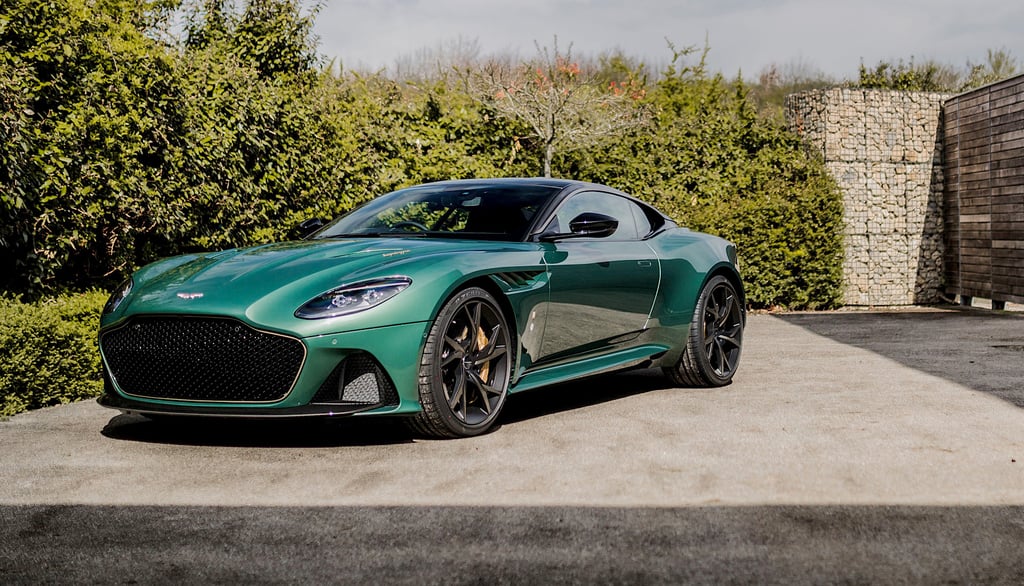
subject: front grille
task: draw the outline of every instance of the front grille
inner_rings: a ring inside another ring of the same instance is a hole
[[[342,404],[353,403],[369,405],[381,404],[386,405],[398,404],[397,393],[390,379],[376,361],[366,352],[356,352],[349,356],[339,364],[324,382],[314,397],[312,404]]]
[[[201,402],[273,402],[283,399],[291,390],[305,359],[305,348],[301,341],[291,337],[259,331],[237,320],[225,318],[177,317],[140,317],[101,336],[100,344],[112,377],[120,389],[128,394],[142,397]]]

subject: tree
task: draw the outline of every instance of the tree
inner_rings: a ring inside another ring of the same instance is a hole
[[[400,56],[396,59],[389,76],[400,82],[427,83],[433,81],[448,81],[454,78],[458,78],[460,73],[475,68],[480,60],[481,49],[478,39],[459,36],[439,43],[432,47],[421,48],[414,52]]]
[[[173,209],[164,205],[158,194],[172,137],[165,129],[177,119],[173,65],[165,47],[144,33],[151,20],[135,0],[86,1],[82,0],[20,0],[5,2],[0,16],[0,98],[5,108],[0,159],[9,165],[9,174],[0,174],[0,240],[5,245],[0,257],[0,282],[21,289],[44,289],[65,276],[101,278],[128,266],[139,236],[177,220]]]
[[[835,86],[838,82],[832,77],[803,59],[796,59],[783,64],[771,63],[760,71],[756,83],[751,85],[750,95],[756,104],[759,112],[763,115],[772,117],[779,121],[784,120],[784,104],[786,96],[794,93]]]
[[[557,150],[569,151],[590,146],[606,137],[645,125],[649,119],[648,110],[640,103],[646,92],[641,81],[635,78],[601,85],[592,71],[583,70],[573,58],[571,45],[564,53],[558,50],[557,38],[552,48],[537,46],[537,58],[520,64],[491,61],[471,76],[471,86],[478,98],[501,115],[524,123],[541,145],[544,177],[550,177],[552,160]]]
[[[968,71],[967,79],[963,85],[962,90],[972,89],[1014,76],[1019,72],[1019,65],[1017,61],[1008,50],[1002,48],[996,50],[988,49],[985,63],[975,64],[968,61]]]
[[[749,300],[753,306],[828,307],[838,302],[841,201],[820,162],[809,160],[797,138],[757,111],[743,82],[707,74],[703,57],[695,65],[681,61],[692,49],[676,50],[673,62],[651,86],[644,65],[619,52],[577,61],[569,51],[538,48],[538,57],[526,64],[513,57],[479,66],[471,43],[436,57],[437,71],[395,80],[382,73],[318,71],[310,19],[299,0],[188,0],[193,17],[185,28],[167,26],[176,0],[7,0],[0,4],[0,288],[24,294],[113,285],[141,264],[177,253],[260,244],[284,238],[301,220],[339,214],[385,191],[427,181],[472,177],[521,176],[535,173],[541,157],[548,175],[553,165],[567,175],[618,187],[653,203],[687,225],[729,237],[738,244]]]
[[[300,0],[248,0],[240,14],[234,12],[230,3],[225,0],[205,0],[189,15],[184,45],[193,50],[220,44],[243,64],[255,67],[264,79],[283,74],[300,74],[311,71],[319,60],[316,50],[317,40],[312,31],[315,18],[321,4],[314,4],[308,14],[301,14]]]
[[[737,245],[748,303],[755,307],[828,308],[840,304],[842,273],[842,195],[821,160],[811,155],[781,121],[759,113],[743,81],[707,72],[705,59],[709,48],[699,52],[693,47],[673,49],[674,57],[645,97],[657,111],[649,130],[630,132],[620,139],[560,160],[578,178],[616,187],[652,203],[686,227],[722,236]],[[698,58],[691,61],[685,58],[696,51]]]

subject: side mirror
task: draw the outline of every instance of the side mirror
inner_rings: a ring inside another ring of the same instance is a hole
[[[596,237],[603,238],[611,235],[617,230],[618,220],[612,217],[598,213],[588,212],[579,215],[570,221],[570,232],[579,236]]]
[[[601,238],[610,236],[617,230],[618,220],[608,215],[592,212],[585,212],[572,219],[569,225],[570,233],[541,234],[540,241],[551,242],[559,240],[584,237]]]
[[[325,225],[325,221],[320,218],[311,218],[313,219],[308,219],[300,223],[295,231],[297,238],[301,239],[305,239],[307,238],[319,230]]]

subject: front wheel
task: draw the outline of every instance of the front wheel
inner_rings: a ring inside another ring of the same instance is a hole
[[[709,280],[701,290],[691,323],[689,334],[683,354],[675,365],[663,369],[672,382],[680,386],[703,387],[715,387],[730,384],[738,366],[742,345],[743,323],[743,309],[735,289],[726,277],[719,275]]]
[[[409,422],[414,430],[428,436],[449,438],[475,436],[486,432],[494,425],[507,397],[512,363],[511,338],[506,321],[493,296],[484,289],[472,287],[459,292],[442,307],[430,330],[423,350],[419,373],[419,398],[423,410]]]

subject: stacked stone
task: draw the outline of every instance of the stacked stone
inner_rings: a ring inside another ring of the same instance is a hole
[[[802,136],[809,147],[823,156],[826,165],[843,192],[845,212],[844,302],[848,305],[883,306],[937,302],[941,295],[943,240],[940,110],[943,94],[835,88],[790,95],[786,102],[789,127]]]

